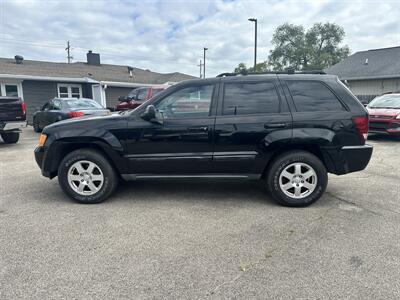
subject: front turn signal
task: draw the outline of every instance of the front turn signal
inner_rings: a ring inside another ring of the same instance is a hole
[[[41,134],[39,140],[39,147],[43,147],[46,141],[47,137],[47,135],[45,134]]]

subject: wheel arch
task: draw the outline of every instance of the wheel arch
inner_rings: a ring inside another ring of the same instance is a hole
[[[47,151],[46,156],[45,164],[44,168],[49,172],[50,178],[54,178],[57,174],[59,166],[63,158],[70,153],[76,150],[83,149],[90,149],[98,151],[101,154],[108,160],[118,175],[119,174],[124,171],[125,164],[121,161],[123,156],[116,150],[109,145],[105,142],[100,139],[93,138],[95,139],[86,139],[82,141],[76,140],[63,139],[59,140],[53,142]]]
[[[335,169],[334,165],[328,153],[318,145],[310,143],[299,143],[297,144],[293,144],[287,145],[282,147],[272,155],[265,166],[262,174],[262,178],[265,178],[268,171],[273,162],[280,156],[288,152],[301,151],[305,151],[310,153],[316,156],[324,165],[328,172],[333,172]]]

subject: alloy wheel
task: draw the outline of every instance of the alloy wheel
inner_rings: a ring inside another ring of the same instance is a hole
[[[88,196],[96,194],[100,190],[103,185],[104,181],[104,176],[102,171],[98,165],[90,161],[83,160],[75,162],[69,169],[68,172],[68,182],[71,188],[77,193],[81,195]]]
[[[279,186],[283,193],[287,196],[291,198],[299,199],[304,198],[308,196],[314,191],[317,186],[317,176],[315,170],[309,165],[305,163],[297,162],[285,167],[282,171],[279,177]]]

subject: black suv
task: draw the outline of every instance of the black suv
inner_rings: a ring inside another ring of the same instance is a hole
[[[368,114],[363,106],[335,76],[315,74],[300,74],[296,73],[235,76],[226,75],[207,79],[185,81],[170,87],[134,110],[104,117],[79,118],[61,122],[45,127],[35,154],[36,160],[44,176],[51,178],[58,176],[59,183],[66,194],[81,203],[98,203],[109,197],[116,187],[120,178],[127,180],[150,178],[234,178],[263,179],[273,197],[281,204],[291,206],[306,206],[318,200],[325,191],[328,179],[327,173],[342,174],[362,170],[366,167],[372,154],[372,147],[365,144],[368,132]]]

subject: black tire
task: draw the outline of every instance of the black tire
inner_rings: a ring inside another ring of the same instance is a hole
[[[38,133],[42,131],[40,127],[39,126],[39,125],[35,119],[33,121],[33,127],[34,131]]]
[[[79,149],[68,154],[61,162],[58,169],[58,180],[61,187],[66,194],[77,202],[87,204],[93,204],[105,201],[112,193],[118,185],[118,177],[113,167],[104,155],[98,151],[93,149]],[[73,164],[79,161],[87,161],[95,163],[99,168],[103,174],[104,179],[103,184],[99,190],[94,195],[82,195],[76,192],[70,185],[68,181],[68,172]]]
[[[327,185],[328,179],[326,168],[319,158],[311,153],[304,151],[291,151],[283,154],[278,157],[272,162],[268,171],[266,179],[268,188],[273,198],[282,205],[293,207],[305,207],[317,201],[324,193]],[[316,180],[315,189],[308,195],[302,198],[296,198],[288,196],[281,187],[279,183],[281,173],[288,167],[295,163],[301,163],[309,165],[314,169],[316,176]]]
[[[17,132],[5,132],[1,133],[1,136],[4,142],[4,143],[8,144],[17,143],[19,139],[19,133]]]

